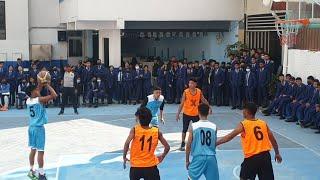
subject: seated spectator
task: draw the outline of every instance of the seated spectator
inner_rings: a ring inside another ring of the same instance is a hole
[[[106,87],[104,83],[100,77],[98,77],[97,80],[97,89],[98,87],[97,95],[98,101],[99,99],[101,100],[101,104],[104,104],[104,101],[106,93]]]
[[[8,83],[7,82],[5,78],[3,79],[2,80],[0,86],[0,92],[1,98],[0,111],[7,111],[9,106],[10,89],[10,84]]]
[[[93,77],[90,83],[87,84],[87,96],[86,96],[89,102],[89,107],[92,107],[94,102],[94,107],[98,107],[98,99],[97,95],[99,90],[98,89],[97,81],[96,77]]]
[[[316,112],[315,116],[312,117],[312,119],[315,124],[317,128],[317,131],[314,133],[319,134],[320,134],[320,105],[316,105]]]
[[[26,79],[24,79],[19,83],[18,88],[18,106],[17,104],[18,109],[23,109],[23,108],[25,104],[26,98],[27,100],[26,90],[29,85],[30,84],[28,84]]]

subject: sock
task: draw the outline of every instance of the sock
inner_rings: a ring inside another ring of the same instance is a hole
[[[40,175],[44,175],[45,173],[44,174],[44,169],[43,168],[39,168],[38,172],[39,172]]]

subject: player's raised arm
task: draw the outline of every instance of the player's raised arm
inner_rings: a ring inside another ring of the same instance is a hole
[[[163,136],[162,132],[159,131],[159,133],[158,138],[160,142],[161,142],[164,147],[164,149],[163,153],[159,156],[158,155],[159,163],[161,163],[166,156],[170,150],[170,146],[166,140]]]
[[[225,136],[221,138],[220,137],[216,143],[216,147],[217,146],[221,144],[223,144],[230,141],[235,137],[244,131],[242,123],[239,123],[238,125],[232,132]]]
[[[278,144],[272,132],[267,125],[268,135],[268,136],[275,152],[275,161],[279,163],[283,162],[282,161],[282,158],[279,151]]]
[[[134,137],[134,129],[133,127],[130,131],[130,132],[125,142],[123,150],[123,166],[125,170],[126,166],[126,162],[129,161],[126,156],[127,156],[127,155],[129,148],[130,143]]]
[[[44,86],[49,90],[50,95],[42,97],[39,97],[39,102],[43,104],[44,104],[50,101],[51,100],[55,99],[57,96],[57,95],[54,89],[48,84]]]
[[[190,158],[191,146],[193,139],[193,133],[192,126],[190,126],[189,130],[189,134],[186,147],[186,169],[188,169],[190,162]]]
[[[176,115],[176,121],[179,121],[180,119],[180,114],[184,105],[185,99],[186,98],[185,91],[182,96],[180,105],[179,105],[177,114]]]

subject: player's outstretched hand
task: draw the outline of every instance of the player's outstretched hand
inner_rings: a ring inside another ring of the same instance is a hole
[[[180,114],[176,114],[176,121],[178,122],[180,119]]]
[[[126,162],[131,160],[129,160],[129,159],[125,157],[124,159],[123,157],[123,168],[126,169]]]
[[[189,170],[189,168],[190,162],[186,162],[186,169]]]
[[[275,160],[277,163],[281,163],[282,162],[282,158],[280,154],[276,154],[275,156]]]

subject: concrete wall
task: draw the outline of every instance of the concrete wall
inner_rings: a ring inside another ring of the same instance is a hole
[[[312,52],[307,50],[289,49],[288,54],[288,73],[289,73],[296,77],[301,77],[305,83],[307,78],[310,75],[314,76],[314,77],[319,79],[320,77],[319,66],[320,68],[320,51],[316,52]]]
[[[28,30],[29,26],[28,13],[28,0],[5,0],[6,12],[6,40],[0,40],[0,53],[5,53],[7,56],[6,60],[9,61],[16,60],[14,53],[21,53],[24,60],[29,60],[29,37]]]
[[[67,42],[58,42],[58,35],[57,30],[63,30],[63,28],[60,24],[59,11],[59,1],[55,0],[30,0],[30,14],[29,12],[30,20],[30,44],[51,44],[53,48],[52,59],[56,60],[67,59]]]
[[[76,3],[75,0],[63,0],[60,5],[61,9],[61,20],[65,22],[73,18],[80,20],[116,20],[120,18],[130,21],[176,21],[191,20],[195,21],[200,20],[238,20],[242,18],[243,10],[243,0],[196,0],[198,1],[190,0],[140,0],[119,0],[115,1],[107,0],[78,0]]]
[[[263,5],[262,0],[247,0],[247,15],[263,14],[270,13],[271,13],[271,12],[270,8]]]
[[[119,67],[121,63],[121,37],[120,35],[121,31],[119,30],[100,30],[99,33],[99,57],[104,63],[104,38],[109,38],[109,65],[112,65],[116,67]]]

